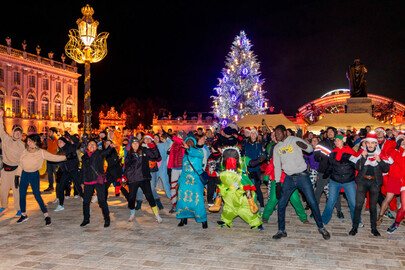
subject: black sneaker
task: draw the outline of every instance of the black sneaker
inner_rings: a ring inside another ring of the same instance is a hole
[[[343,212],[339,211],[337,213],[337,217],[340,219],[344,219],[344,216]]]
[[[46,226],[50,226],[52,224],[51,219],[48,215],[46,218],[45,216],[45,224]]]
[[[319,228],[318,231],[321,235],[322,233],[322,235],[325,240],[329,240],[330,239],[330,235],[328,231],[327,231],[325,227],[321,228]]]
[[[105,220],[104,227],[106,228],[110,226],[110,218],[109,218]]]
[[[283,238],[283,237],[287,237],[287,233],[284,231],[285,232],[281,231],[279,231],[274,235],[273,234],[272,238],[277,240]]]
[[[349,233],[349,235],[353,236],[357,234],[358,230],[356,228],[352,228]]]
[[[371,233],[375,236],[378,237],[382,236],[381,235],[377,229],[371,229]]]
[[[28,220],[29,219],[27,215],[23,216],[25,215],[21,215],[21,217],[17,220],[17,224],[20,224]]]
[[[83,220],[83,222],[79,225],[82,227],[84,227],[90,223],[90,221],[88,220]]]
[[[45,192],[50,192],[54,191],[54,188],[53,187],[49,187],[46,189],[42,191]]]
[[[176,211],[176,207],[172,206],[171,211],[170,209],[169,213],[175,213]]]

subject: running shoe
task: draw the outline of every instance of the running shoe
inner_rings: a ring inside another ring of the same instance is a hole
[[[20,224],[28,220],[29,219],[27,215],[23,216],[25,215],[20,215],[22,216],[18,219],[17,224]]]
[[[398,228],[398,227],[395,222],[387,229],[387,233],[390,234],[394,233]]]

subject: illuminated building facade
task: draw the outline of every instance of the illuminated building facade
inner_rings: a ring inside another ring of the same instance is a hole
[[[154,132],[158,132],[162,126],[164,130],[173,129],[171,130],[175,132],[179,131],[183,131],[187,132],[196,130],[198,128],[208,129],[212,127],[218,120],[213,114],[209,113],[195,113],[189,116],[185,111],[182,116],[172,117],[171,113],[167,116],[159,118],[154,114],[152,128]]]
[[[125,126],[127,118],[127,116],[124,111],[120,116],[116,110],[115,112],[115,107],[111,107],[111,108],[106,114],[102,111],[100,111],[99,116],[99,128],[100,130],[104,130],[108,127],[112,126],[122,131]]]
[[[6,38],[7,46],[0,45],[0,106],[5,112],[5,118],[4,120],[6,129],[9,133],[13,126],[17,124],[23,128],[23,132],[28,134],[46,132],[51,127],[59,128],[62,132],[66,130],[74,133],[78,133],[78,78],[80,77],[75,66],[65,64],[65,55],[61,56],[62,62],[53,61],[53,52],[48,53],[48,59],[40,56],[40,46],[36,47],[37,55],[26,53],[26,42],[22,44],[23,50],[18,50],[11,47],[11,38]]]
[[[310,102],[304,105],[298,109],[297,122],[300,117],[302,122],[306,122],[308,125],[320,120],[325,113],[345,113],[346,100],[350,97],[350,89],[336,89],[327,93],[321,97]],[[400,124],[404,121],[403,117],[405,110],[405,105],[395,100],[382,96],[368,93],[368,98],[372,99],[373,112],[373,116],[378,120],[388,124],[393,124],[395,125]]]

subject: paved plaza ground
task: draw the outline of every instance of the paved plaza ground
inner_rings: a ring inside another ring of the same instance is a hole
[[[306,225],[301,223],[295,214],[292,207],[288,206],[286,222],[288,237],[277,241],[272,239],[272,235],[277,231],[277,214],[272,215],[268,224],[264,224],[264,231],[253,230],[240,219],[236,219],[232,228],[219,228],[216,224],[221,214],[208,214],[209,229],[203,230],[200,225],[191,220],[182,228],[177,227],[178,221],[173,214],[169,214],[169,201],[166,197],[161,200],[166,208],[160,212],[164,223],[157,224],[148,204],[144,201],[141,211],[137,211],[135,220],[132,224],[127,221],[129,214],[124,198],[110,196],[111,226],[104,229],[101,211],[97,204],[92,204],[91,222],[85,229],[79,226],[82,220],[82,203],[80,199],[71,198],[65,201],[65,211],[53,212],[56,205],[51,203],[55,198],[55,193],[43,195],[53,223],[50,227],[45,227],[43,216],[31,192],[27,199],[29,220],[22,224],[16,224],[15,211],[11,202],[9,211],[0,218],[0,269],[50,269],[54,270],[69,269],[375,269],[405,269],[405,227],[401,226],[395,234],[389,236],[385,231],[392,221],[385,219],[380,228],[382,237],[376,239],[370,233],[368,212],[363,214],[364,228],[360,228],[357,236],[353,237],[348,235],[351,225],[348,206],[343,202],[344,220],[339,220],[335,215],[327,227],[331,234],[331,239],[326,242],[318,232],[313,219]],[[41,190],[47,187],[46,180],[42,179]],[[324,208],[324,200],[320,208]]]

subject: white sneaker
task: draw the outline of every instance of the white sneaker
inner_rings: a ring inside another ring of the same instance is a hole
[[[95,195],[91,201],[91,203],[97,203],[98,201],[97,195],[96,197]]]
[[[132,222],[134,220],[135,216],[136,215],[130,215],[129,220],[128,218],[128,222]]]
[[[163,220],[162,219],[158,213],[157,215],[155,215],[156,220],[159,224],[162,223]]]
[[[69,196],[65,196],[65,200],[68,200],[70,197]]]
[[[80,197],[78,195],[74,195],[74,199],[76,199]]]
[[[359,225],[360,228],[363,228],[364,226],[364,224],[360,222]]]
[[[56,209],[54,211],[56,212],[64,210],[64,206],[58,205]]]
[[[53,204],[58,203],[59,203],[59,199],[57,198],[51,203],[55,203]]]

